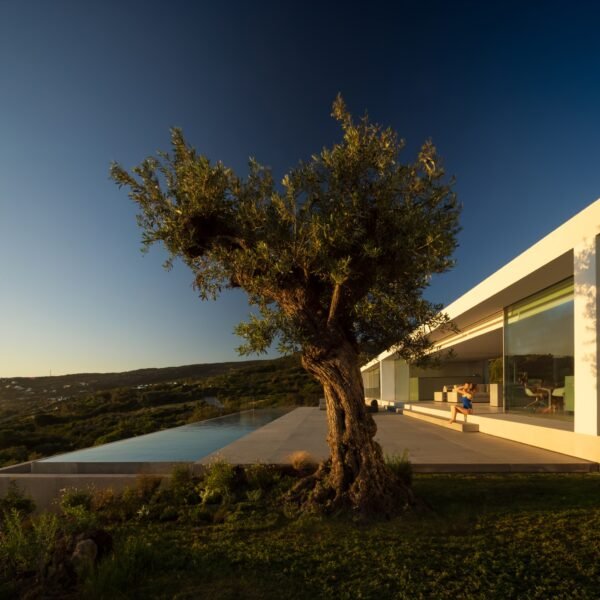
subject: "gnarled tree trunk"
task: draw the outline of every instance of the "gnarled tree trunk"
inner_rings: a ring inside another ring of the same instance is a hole
[[[394,477],[385,464],[381,447],[375,440],[376,425],[365,404],[363,383],[358,363],[358,355],[349,342],[329,346],[327,350],[323,348],[305,347],[302,360],[304,368],[322,383],[327,404],[328,438],[331,455],[331,462],[321,467],[316,476],[316,484],[311,501],[330,510],[350,508],[363,515],[382,514],[388,515],[405,510],[406,506],[413,503],[413,496],[409,487]]]

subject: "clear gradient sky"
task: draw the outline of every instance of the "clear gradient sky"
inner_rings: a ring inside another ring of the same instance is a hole
[[[168,149],[170,126],[179,126],[199,151],[244,173],[249,155],[272,167],[277,179],[300,159],[337,140],[339,133],[330,117],[330,104],[339,90],[355,115],[367,109],[373,120],[394,127],[407,142],[406,160],[412,160],[419,145],[431,136],[456,183],[463,210],[456,269],[434,279],[426,297],[446,305],[600,196],[600,4],[591,1],[435,2],[364,3],[360,11],[346,3],[308,2],[60,1],[0,0],[0,377],[112,371],[237,359],[233,326],[249,312],[242,293],[225,293],[216,303],[202,303],[191,288],[192,275],[181,265],[169,273],[160,268],[165,255],[158,249],[142,256],[134,206],[107,176],[113,159],[130,168],[158,149]]]

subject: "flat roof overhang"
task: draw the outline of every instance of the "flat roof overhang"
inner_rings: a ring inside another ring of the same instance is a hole
[[[493,359],[501,357],[503,353],[503,327],[499,327],[481,334],[461,340],[456,340],[450,341],[447,345],[442,348],[434,348],[433,355],[451,349],[453,353],[449,356],[445,355],[443,357],[444,363],[450,363],[462,361],[482,360]]]
[[[485,324],[488,320],[495,320],[505,307],[563,280],[574,275],[574,250],[578,245],[588,242],[600,233],[600,198],[586,208],[460,297],[443,310],[461,333],[477,329],[479,323]],[[461,343],[456,334],[440,328],[429,333],[430,340],[434,343],[434,352],[441,345],[451,347],[453,339],[456,347]],[[393,347],[383,352],[361,368],[365,370],[379,361],[392,358],[396,352]],[[482,329],[481,336],[488,334]]]

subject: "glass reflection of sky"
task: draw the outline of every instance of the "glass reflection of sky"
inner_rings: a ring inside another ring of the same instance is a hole
[[[505,352],[510,355],[545,354],[550,354],[556,356],[572,356],[574,349],[574,301],[569,301],[545,311],[537,313],[525,319],[512,323],[507,327],[506,336],[507,347]]]
[[[162,462],[195,461],[225,446],[285,414],[290,409],[284,408],[248,411],[140,436],[81,450],[44,459],[43,462]]]

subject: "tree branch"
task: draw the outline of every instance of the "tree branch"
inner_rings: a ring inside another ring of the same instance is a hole
[[[329,310],[327,322],[327,326],[330,327],[334,319],[335,319],[341,296],[341,284],[336,283],[334,288]]]

